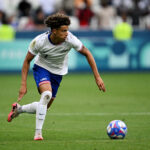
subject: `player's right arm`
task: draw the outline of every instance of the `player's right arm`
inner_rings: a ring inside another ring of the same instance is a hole
[[[30,66],[30,62],[32,61],[35,56],[36,55],[31,54],[28,50],[28,52],[25,58],[22,69],[22,75],[21,86],[19,92],[18,101],[20,101],[27,92],[27,77]]]

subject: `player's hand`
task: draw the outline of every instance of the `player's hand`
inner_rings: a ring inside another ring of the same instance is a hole
[[[20,101],[27,92],[27,88],[26,85],[21,85],[21,87],[19,91],[18,101]]]
[[[106,91],[104,83],[101,77],[99,77],[96,79],[96,83],[100,91],[101,89],[104,93]]]

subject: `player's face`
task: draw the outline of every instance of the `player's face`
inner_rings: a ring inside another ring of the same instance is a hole
[[[61,26],[60,28],[56,29],[56,34],[57,38],[61,40],[61,41],[65,41],[66,38],[68,34],[68,29],[70,28],[66,25]]]

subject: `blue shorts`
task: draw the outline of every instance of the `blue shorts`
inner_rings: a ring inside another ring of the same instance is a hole
[[[54,74],[43,68],[35,64],[34,63],[33,69],[33,73],[36,84],[39,89],[39,87],[40,85],[46,83],[50,83],[52,88],[52,97],[56,97],[57,91],[59,87],[60,83],[62,79],[62,75],[58,75]]]

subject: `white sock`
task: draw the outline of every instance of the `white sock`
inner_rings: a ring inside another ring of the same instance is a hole
[[[36,132],[39,131],[37,132],[41,132],[44,122],[47,110],[47,105],[50,100],[52,96],[52,92],[48,91],[46,91],[42,93],[41,96],[40,102],[38,103],[36,111]]]
[[[39,102],[35,102],[21,106],[21,108],[19,110],[20,113],[26,113],[35,114],[36,112],[37,106]]]
[[[36,130],[41,130],[43,126],[46,114],[47,109],[47,105],[43,105],[39,103],[37,107],[36,114]]]
[[[35,134],[35,136],[42,135],[42,130],[36,129]]]

